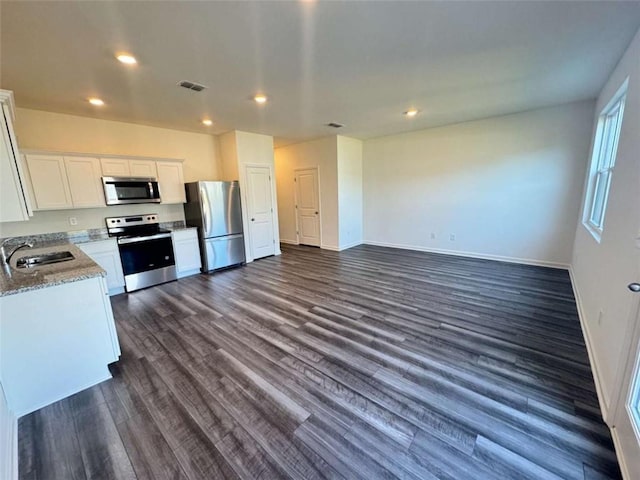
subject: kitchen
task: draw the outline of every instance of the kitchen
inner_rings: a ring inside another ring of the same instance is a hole
[[[636,215],[628,205],[637,203],[640,7],[639,2],[260,2],[105,2],[1,0],[0,236],[0,479],[10,479],[407,478],[640,478],[634,414],[634,359],[640,344],[640,321],[624,315],[638,305]]]

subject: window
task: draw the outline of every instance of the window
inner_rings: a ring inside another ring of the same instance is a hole
[[[600,115],[594,141],[592,158],[588,188],[588,194],[585,204],[583,223],[599,242],[603,229],[607,202],[615,161],[619,137],[622,123],[628,80],[622,86]]]

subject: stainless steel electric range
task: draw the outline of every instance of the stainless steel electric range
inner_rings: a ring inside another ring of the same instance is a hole
[[[118,217],[109,217],[105,219],[109,236],[117,237],[117,241],[124,274],[126,291],[130,292],[177,279],[173,246],[171,236],[171,232],[160,228],[157,214],[145,214],[141,215]]]

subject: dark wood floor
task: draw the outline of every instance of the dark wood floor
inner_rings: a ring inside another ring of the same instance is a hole
[[[159,479],[396,478],[419,479],[585,479],[620,478],[608,430],[602,422],[567,271],[366,246],[337,253],[302,247],[286,247],[281,257],[264,259],[244,267],[210,276],[200,275],[112,299],[123,355],[113,369],[113,379],[19,420],[20,475],[22,479],[77,479],[94,478]]]

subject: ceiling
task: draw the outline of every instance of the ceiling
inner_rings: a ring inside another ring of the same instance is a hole
[[[234,129],[273,135],[280,145],[337,133],[362,139],[515,112],[595,97],[640,26],[640,2],[531,2],[523,1],[501,2],[355,2],[299,1],[222,2],[0,1],[0,87],[14,91],[17,106],[215,134]],[[176,86],[181,79],[195,81],[210,87],[199,94]],[[115,60],[115,52],[132,52],[140,64],[126,67]],[[268,94],[269,102],[260,107],[251,98],[258,91]],[[86,103],[89,96],[101,97],[107,103],[99,109]],[[421,112],[410,120],[401,113],[413,106]],[[339,131],[323,125],[331,121],[346,124]],[[215,121],[211,128],[199,123],[205,116]]]

